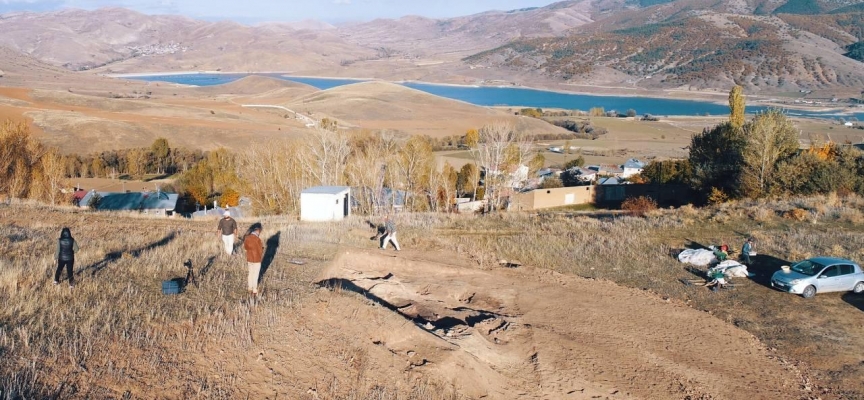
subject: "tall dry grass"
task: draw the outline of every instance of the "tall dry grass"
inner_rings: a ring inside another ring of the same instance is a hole
[[[0,205],[0,304],[0,399],[37,398],[111,398],[147,396],[174,398],[235,398],[244,396],[236,390],[238,376],[216,365],[196,365],[188,354],[213,354],[214,349],[226,348],[253,351],[257,340],[275,340],[255,337],[259,333],[297,322],[297,311],[319,292],[312,282],[320,269],[336,252],[340,245],[368,245],[369,230],[359,218],[341,224],[301,224],[284,219],[240,220],[241,229],[257,221],[264,225],[262,239],[269,246],[280,245],[264,281],[262,298],[254,302],[247,298],[245,284],[246,268],[241,255],[231,259],[221,255],[214,221],[157,219],[141,215],[114,214],[110,215],[29,204]],[[341,383],[334,377],[331,384],[314,394],[314,398],[397,399],[454,399],[452,390],[431,381],[418,382],[409,390],[371,384],[358,387]],[[81,249],[76,256],[75,289],[68,289],[63,272],[63,285],[52,286],[54,245],[62,226],[69,226]],[[185,276],[185,259],[192,259],[201,288],[190,288],[181,296],[162,296],[160,281]],[[307,262],[303,268],[285,268],[293,258]],[[337,342],[331,352],[341,351]],[[362,234],[351,234],[361,228]]]

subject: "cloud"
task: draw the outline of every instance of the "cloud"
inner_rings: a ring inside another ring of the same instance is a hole
[[[338,5],[348,5],[352,4],[352,0],[333,0],[332,3]]]

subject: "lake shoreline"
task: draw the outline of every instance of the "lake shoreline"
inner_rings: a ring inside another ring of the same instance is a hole
[[[531,87],[520,85],[496,85],[445,83],[440,83],[412,80],[392,80],[358,77],[327,77],[308,75],[295,75],[288,71],[262,71],[250,72],[228,71],[212,71],[178,72],[157,72],[100,74],[107,77],[123,79],[188,76],[229,75],[268,75],[288,79],[292,78],[362,82],[375,81],[388,82],[405,85],[421,85],[434,87],[472,88],[476,89],[487,88],[514,89],[538,92],[606,98],[615,97],[629,97],[645,99],[676,100],[709,103],[720,106],[727,105],[726,94],[715,91],[684,91],[680,89],[660,89],[653,91],[647,89],[603,86],[575,85],[570,86],[594,90],[573,90],[558,88]],[[850,107],[830,106],[811,107],[802,105],[784,103],[773,96],[750,95],[751,105],[755,106],[780,108],[791,111],[801,111],[811,113],[822,113],[831,115],[805,115],[800,117],[809,118],[831,118],[841,116],[855,116],[861,110]],[[174,83],[190,87],[200,87],[201,85]],[[525,106],[509,105],[508,107],[518,107],[531,108],[537,106]],[[536,107],[540,108],[562,108],[558,107]],[[661,113],[657,115],[676,115]],[[679,114],[685,116],[689,114]]]

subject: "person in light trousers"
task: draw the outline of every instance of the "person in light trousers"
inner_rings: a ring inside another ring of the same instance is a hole
[[[222,219],[220,219],[217,229],[217,235],[221,235],[222,243],[223,241],[224,250],[228,256],[233,255],[234,244],[238,229],[236,220],[232,219],[230,212],[226,210]]]
[[[246,253],[248,269],[248,283],[247,287],[251,296],[258,296],[258,281],[262,263],[264,246],[260,238],[261,228],[256,225],[251,233],[245,236],[243,243],[243,247]]]
[[[397,235],[396,227],[393,221],[389,215],[385,215],[385,232],[381,240],[381,245],[380,249],[385,250],[389,242],[393,242],[392,243],[396,251],[402,251],[398,243],[396,235]]]

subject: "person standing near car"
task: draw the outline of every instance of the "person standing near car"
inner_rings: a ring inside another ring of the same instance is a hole
[[[68,281],[70,289],[74,286],[73,273],[75,257],[75,253],[79,250],[78,244],[72,236],[69,228],[67,227],[62,228],[55,255],[54,261],[57,266],[53,283],[55,285],[59,285],[61,272],[65,268],[67,272]]]
[[[221,235],[225,253],[229,256],[233,254],[234,244],[238,229],[236,220],[232,219],[230,212],[226,210],[223,214],[224,216],[219,222],[217,229],[217,235]]]
[[[741,256],[742,263],[748,266],[751,266],[751,261],[750,256],[753,251],[753,238],[751,237],[746,240],[742,247]]]

